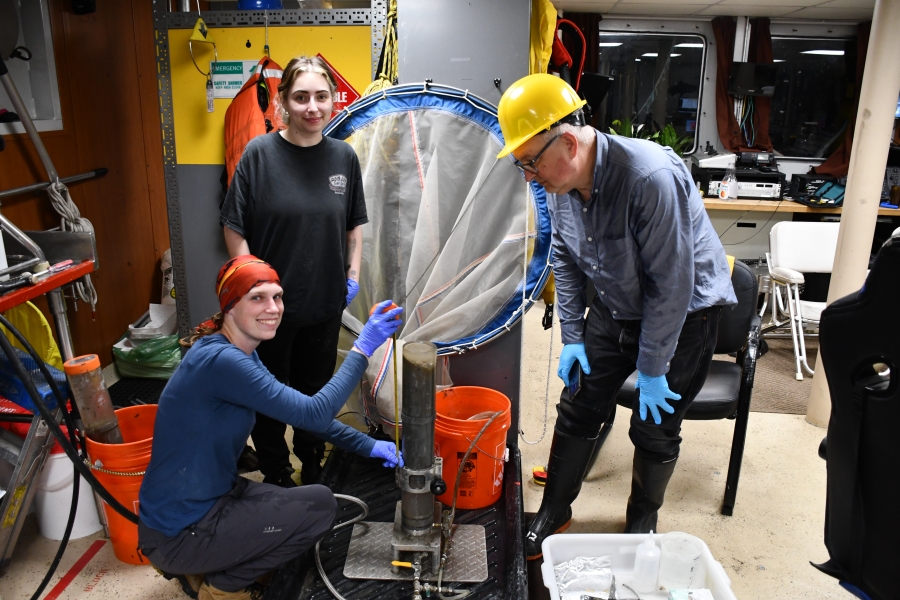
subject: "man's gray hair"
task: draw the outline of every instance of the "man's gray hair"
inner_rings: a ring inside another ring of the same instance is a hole
[[[541,133],[542,139],[548,141],[558,134],[567,133],[573,134],[581,144],[588,144],[595,136],[593,128],[587,125],[583,126],[578,126],[567,123],[563,123],[555,127]]]

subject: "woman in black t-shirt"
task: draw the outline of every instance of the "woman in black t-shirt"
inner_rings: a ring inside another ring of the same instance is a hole
[[[330,379],[334,371],[342,311],[357,294],[362,251],[362,225],[368,222],[358,159],[350,144],[323,136],[322,131],[331,118],[336,87],[334,74],[320,58],[299,57],[289,61],[278,87],[281,115],[288,128],[251,139],[240,159],[219,216],[230,256],[253,254],[271,264],[283,277],[285,314],[274,339],[261,343],[257,351],[262,362],[278,379],[305,394],[313,395]],[[294,485],[283,424],[259,413],[251,434],[265,482],[289,487]],[[301,462],[303,483],[315,483],[319,478],[325,443],[306,432],[294,428],[294,452]]]

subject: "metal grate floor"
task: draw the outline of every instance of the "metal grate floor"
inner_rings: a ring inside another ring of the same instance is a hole
[[[156,404],[168,380],[163,380],[139,378],[121,378],[115,383],[109,386],[110,397],[114,405],[119,408],[131,406],[137,404]]]
[[[523,600],[528,598],[527,578],[523,545],[523,514],[520,453],[516,447],[510,447],[510,458],[506,468],[503,493],[499,501],[488,508],[457,512],[456,523],[481,525],[485,528],[488,568],[488,579],[480,583],[450,583],[449,588],[470,590],[469,600]],[[378,459],[366,459],[336,449],[326,462],[321,482],[336,492],[358,497],[369,505],[369,513],[365,521],[392,522],[396,503],[401,497],[394,482],[393,471],[381,467]],[[408,581],[386,580],[351,580],[342,576],[353,527],[346,527],[323,539],[320,552],[324,568],[331,582],[347,600],[380,598],[401,600],[412,597],[412,583]],[[316,569],[311,553],[283,566],[274,574],[263,600],[333,600],[332,595],[321,580]],[[359,508],[350,503],[340,502],[338,521],[345,521],[359,514]]]

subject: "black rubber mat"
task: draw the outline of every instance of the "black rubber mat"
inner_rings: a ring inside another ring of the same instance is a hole
[[[158,403],[159,398],[168,380],[163,380],[140,378],[122,378],[108,388],[113,405],[120,408],[141,404],[153,404]]]
[[[499,501],[488,508],[457,512],[456,522],[460,524],[478,524],[485,526],[489,578],[484,582],[475,584],[449,583],[448,587],[471,590],[467,600],[519,600],[528,598],[528,585],[523,546],[523,509],[520,454],[517,448],[510,446],[510,458],[506,466],[503,493]],[[396,502],[400,500],[400,492],[394,482],[394,471],[381,467],[379,459],[366,459],[336,449],[327,460],[321,481],[335,492],[355,496],[368,503],[369,513],[365,520],[377,522],[393,522]],[[347,600],[380,599],[406,599],[412,597],[412,581],[352,580],[343,577],[343,569],[352,531],[349,526],[325,538],[321,546],[322,563],[331,582]],[[333,596],[321,581],[311,553],[287,564],[274,573],[263,600],[331,600]],[[339,522],[348,520],[359,514],[359,507],[341,500],[338,517]]]

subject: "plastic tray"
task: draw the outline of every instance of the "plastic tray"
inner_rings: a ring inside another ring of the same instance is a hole
[[[621,584],[631,584],[636,547],[647,538],[649,534],[558,534],[547,537],[542,544],[543,562],[541,569],[544,585],[549,589],[552,600],[560,600],[560,595],[556,584],[554,566],[580,556],[596,557],[609,555],[611,557],[612,571],[616,578],[617,592],[626,597],[633,597]],[[711,591],[715,600],[737,600],[731,589],[731,582],[720,563],[714,559],[707,545],[704,541],[699,570],[695,576],[693,588],[706,588]],[[640,594],[641,600],[666,600],[668,596],[667,590],[654,593]],[[662,535],[656,535],[655,539],[658,543]]]

